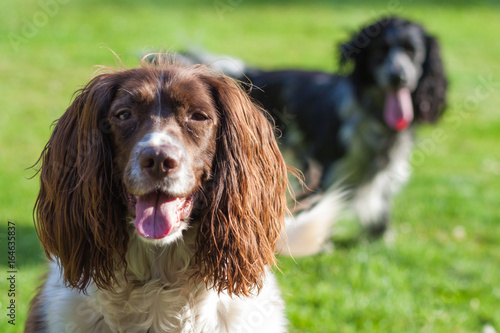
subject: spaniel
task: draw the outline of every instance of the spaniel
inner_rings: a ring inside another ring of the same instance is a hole
[[[444,111],[447,85],[438,43],[421,25],[395,17],[388,17],[363,27],[350,41],[342,45],[340,59],[341,73],[333,74],[318,71],[292,70],[267,71],[246,66],[243,61],[197,51],[178,56],[183,62],[208,63],[229,75],[253,84],[252,97],[261,103],[272,115],[283,134],[280,147],[286,156],[292,156],[287,162],[298,167],[306,173],[309,190],[301,193],[304,210],[321,199],[325,191],[341,182],[349,190],[345,198],[362,223],[371,234],[381,235],[388,226],[393,198],[408,179],[415,130],[419,124],[436,122]]]
[[[40,189],[35,208],[36,230],[48,257],[52,259],[47,279],[34,299],[26,326],[26,332],[283,332],[287,329],[283,301],[270,268],[275,262],[275,249],[279,241],[286,209],[287,168],[276,143],[273,128],[262,110],[256,107],[232,79],[201,66],[186,67],[158,60],[154,65],[144,62],[140,68],[100,74],[79,90],[75,99],[56,124],[51,137],[41,156]]]

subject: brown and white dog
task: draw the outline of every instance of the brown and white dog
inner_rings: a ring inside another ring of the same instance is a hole
[[[276,143],[273,128],[262,110],[258,109],[232,79],[201,66],[185,67],[165,62],[154,65],[143,63],[141,68],[99,74],[77,93],[77,97],[56,124],[52,135],[41,156],[41,185],[35,209],[37,232],[48,257],[52,259],[47,279],[33,301],[26,327],[26,332],[263,332],[283,332],[287,329],[283,303],[274,277],[269,268],[275,261],[275,251],[284,223],[286,208],[287,168]]]

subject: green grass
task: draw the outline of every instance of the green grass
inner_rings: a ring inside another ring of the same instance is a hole
[[[281,273],[277,273],[286,303],[291,332],[480,332],[486,324],[500,331],[500,215],[498,205],[500,197],[500,114],[499,110],[500,70],[498,32],[500,28],[500,7],[496,1],[410,1],[400,0],[397,13],[420,22],[439,36],[450,80],[449,110],[437,127],[424,127],[418,134],[420,142],[429,142],[441,129],[446,134],[439,144],[416,147],[425,156],[414,170],[410,183],[396,199],[390,240],[369,241],[364,238],[339,242],[333,252],[296,260],[280,258]],[[22,330],[30,300],[45,270],[45,260],[32,224],[32,208],[37,194],[38,178],[28,179],[35,172],[26,169],[36,161],[50,133],[50,123],[62,114],[71,101],[72,93],[92,76],[95,64],[114,65],[115,61],[109,48],[116,52],[128,67],[137,65],[140,53],[158,48],[175,50],[190,45],[200,45],[215,52],[238,56],[253,64],[269,68],[288,67],[312,68],[335,71],[334,46],[348,37],[350,32],[380,14],[388,11],[390,1],[311,1],[162,1],[71,1],[52,9],[51,17],[45,21],[37,21],[39,26],[16,48],[9,39],[9,32],[21,36],[27,22],[43,19],[43,9],[37,0],[2,2],[0,13],[0,104],[2,108],[0,119],[0,324],[0,332],[18,332]],[[17,227],[16,326],[8,325],[7,320],[7,221],[14,221]],[[490,95],[477,98],[476,91],[490,75],[492,80]]]

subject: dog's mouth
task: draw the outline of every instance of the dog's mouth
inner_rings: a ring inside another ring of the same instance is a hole
[[[414,116],[413,107],[410,89],[406,87],[395,90],[390,89],[386,92],[384,110],[384,120],[388,126],[397,131],[401,131],[407,128],[412,121]]]
[[[135,219],[134,224],[139,235],[149,239],[160,239],[164,238],[176,230],[180,228],[181,222],[189,217],[193,204],[193,194],[186,197],[174,197],[160,191],[156,191],[145,195],[139,196],[129,195],[131,205],[135,210]]]

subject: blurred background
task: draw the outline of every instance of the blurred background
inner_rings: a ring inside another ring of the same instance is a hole
[[[450,84],[448,109],[444,119],[435,126],[424,126],[419,131],[415,154],[420,154],[409,184],[397,197],[390,231],[383,239],[373,240],[353,236],[346,225],[331,252],[304,259],[279,258],[280,271],[276,271],[286,303],[291,332],[500,332],[500,190],[500,112],[499,108],[500,80],[500,4],[497,0],[447,1],[378,0],[340,1],[189,0],[185,1],[43,0],[1,1],[0,10],[0,332],[20,332],[23,328],[29,303],[46,270],[46,260],[33,227],[32,212],[38,189],[38,178],[30,167],[35,163],[50,135],[52,122],[59,117],[70,103],[74,92],[92,77],[97,65],[116,66],[113,50],[128,67],[138,66],[141,55],[150,51],[165,50],[174,51],[197,45],[216,53],[236,56],[263,68],[291,68],[316,69],[332,72],[337,69],[337,46],[363,25],[388,15],[396,15],[419,22],[440,41]],[[7,233],[9,220],[16,224],[16,326],[8,323],[9,295]],[[446,134],[439,142],[432,139],[437,128]]]

